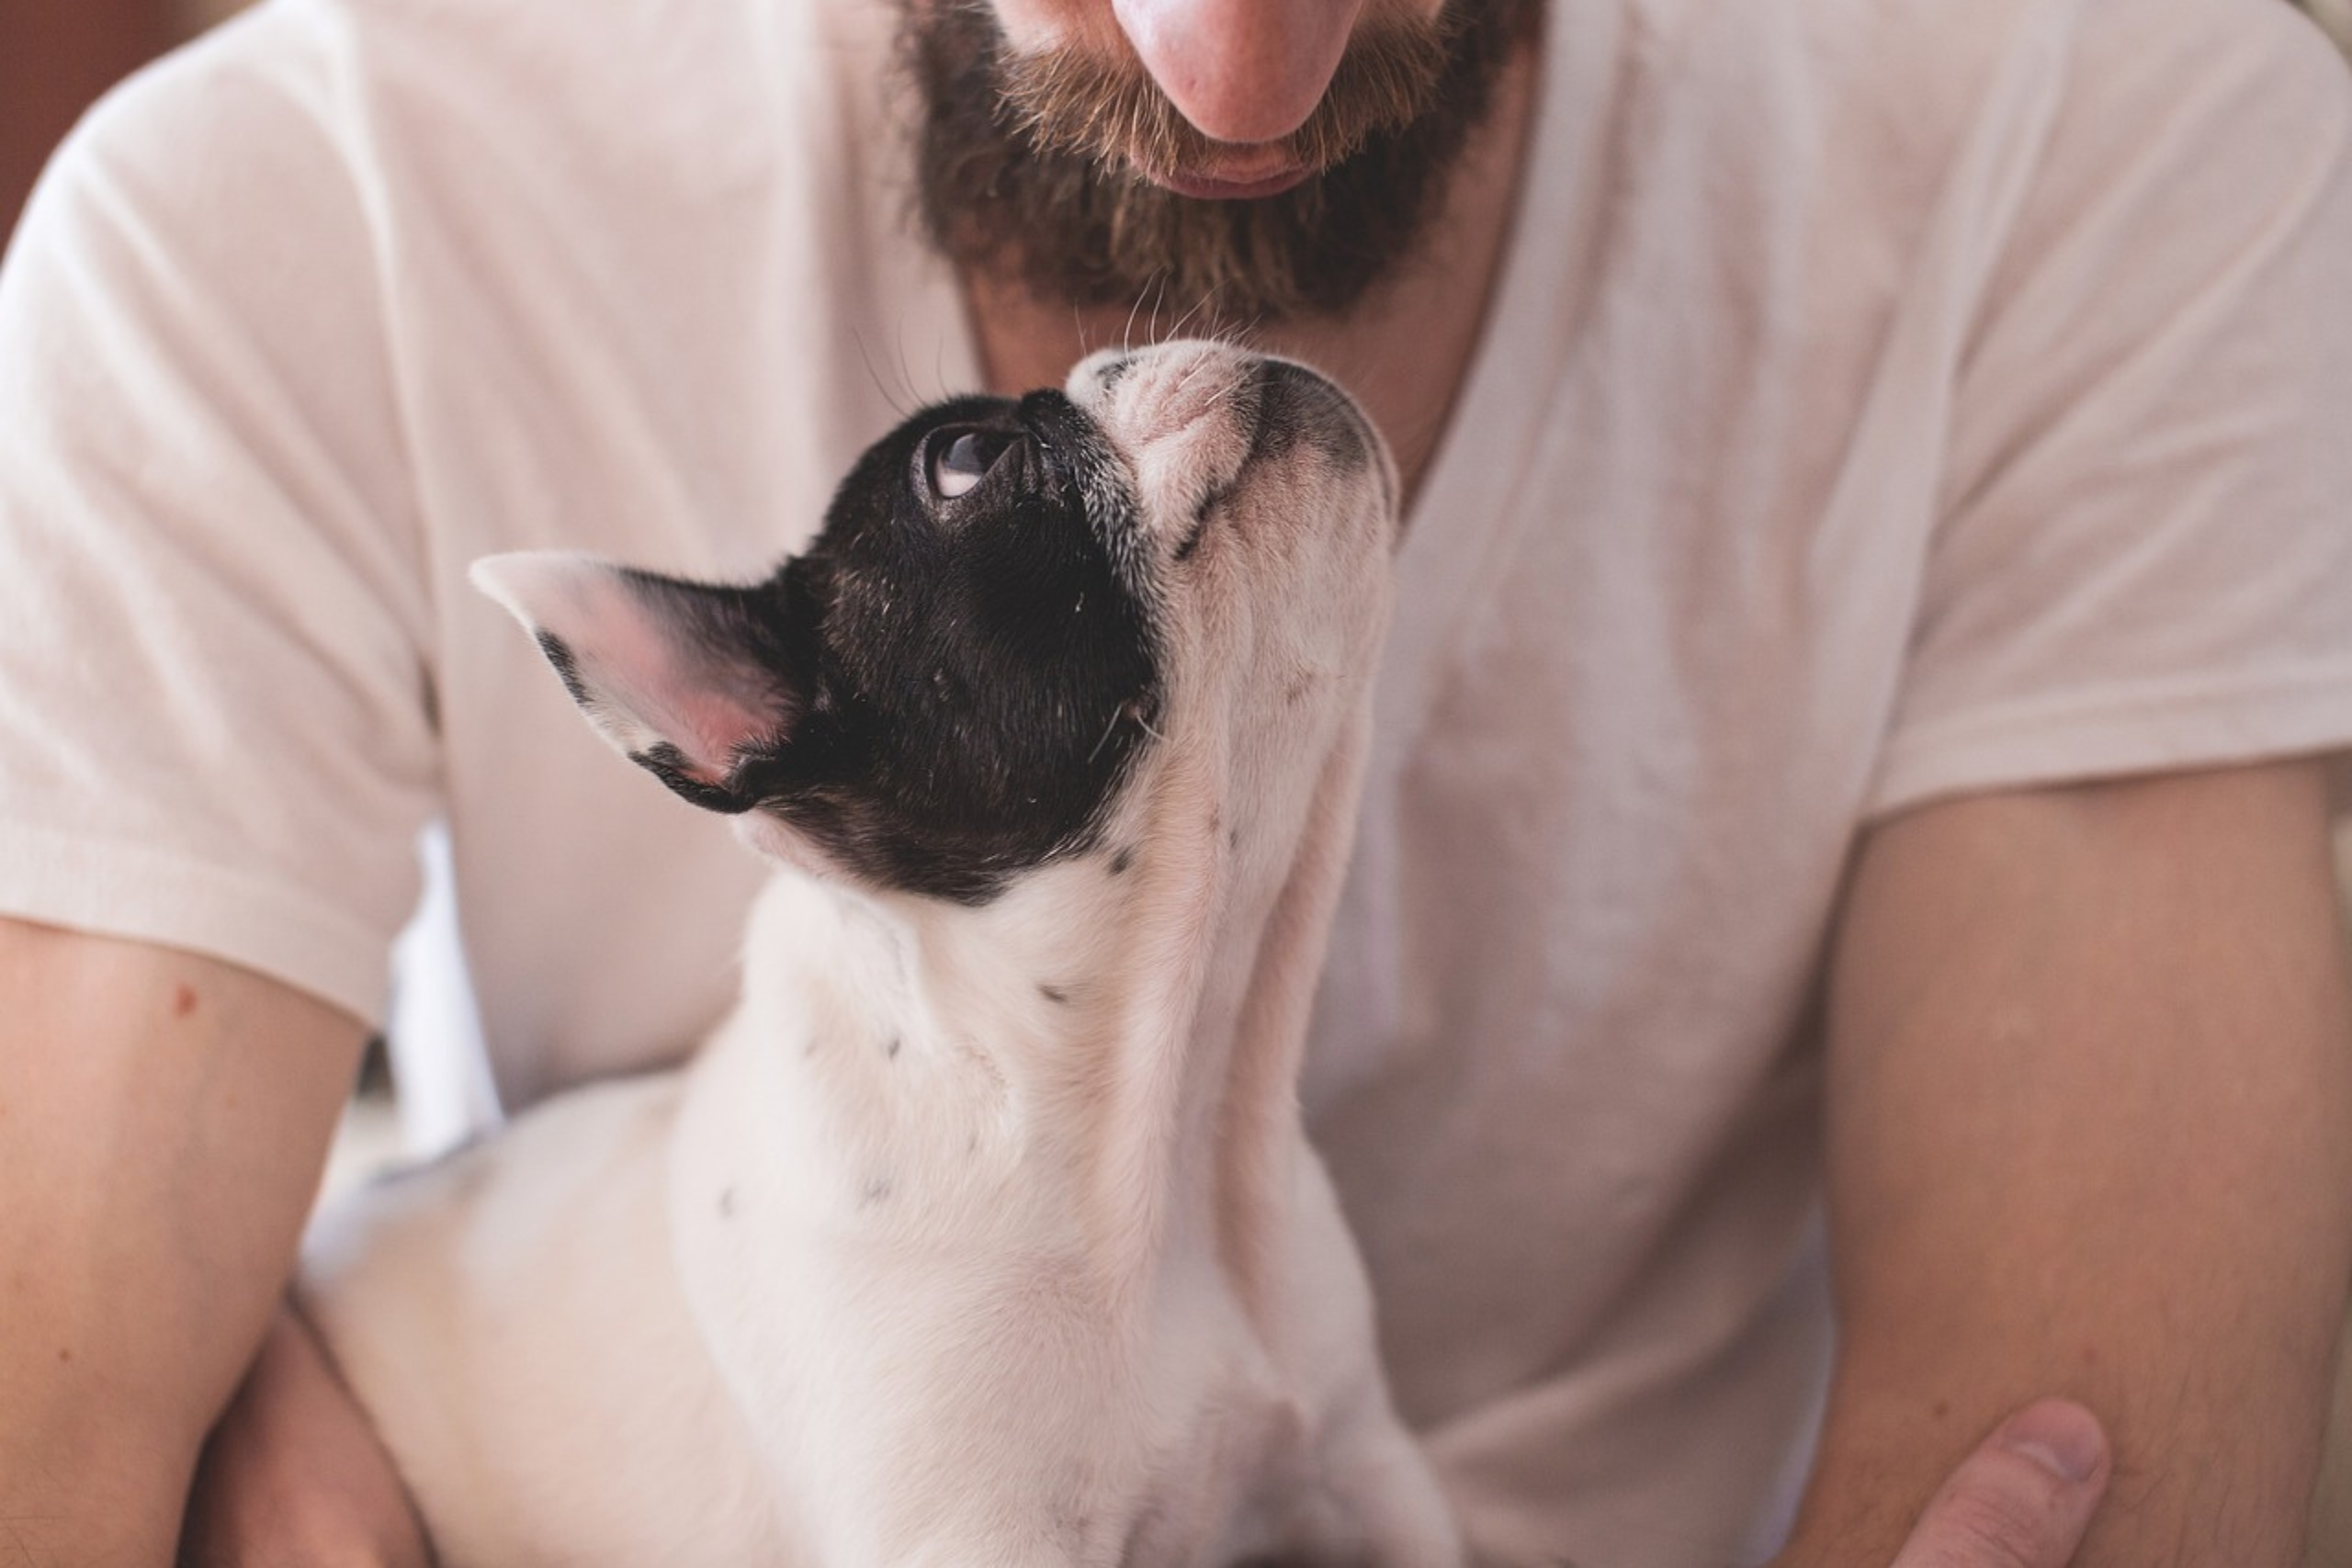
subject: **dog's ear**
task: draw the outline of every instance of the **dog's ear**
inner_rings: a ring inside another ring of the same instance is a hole
[[[470,568],[473,584],[513,614],[530,634],[603,738],[693,803],[729,814],[746,811],[758,802],[733,786],[742,760],[781,748],[807,703],[808,684],[774,623],[774,599],[762,590],[699,584],[646,573],[576,553],[536,550],[485,558]]]

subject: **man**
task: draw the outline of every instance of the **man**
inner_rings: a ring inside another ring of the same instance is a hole
[[[1358,390],[1396,446],[1416,508],[1357,875],[1339,931],[1305,1093],[1374,1272],[1397,1393],[1494,1561],[1709,1564],[1763,1549],[1828,1347],[1808,1223],[1824,1174],[1841,1335],[1790,1563],[2064,1562],[2110,1472],[2082,1563],[2292,1562],[2352,1239],[2351,1103],[2318,759],[2352,738],[2352,544],[2342,538],[2352,321],[2334,286],[2352,234],[2351,111],[2337,62],[2267,0],[2012,0],[1968,6],[1490,0],[1432,29],[1432,3],[1000,0],[986,16],[843,0],[596,8],[282,1],[119,96],[62,156],[0,282],[0,519],[11,561],[0,626],[0,995],[3,1507],[26,1561],[161,1562],[201,1436],[261,1339],[409,886],[408,835],[446,810],[501,1084],[512,1101],[674,1051],[725,1000],[727,947],[753,869],[599,765],[457,576],[483,550],[559,543],[693,571],[754,570],[807,532],[841,463],[910,396],[1054,381],[1085,346],[1213,325],[1316,360]],[[396,1492],[297,1327],[282,1322],[219,1447],[219,1538],[299,1561],[412,1561]]]

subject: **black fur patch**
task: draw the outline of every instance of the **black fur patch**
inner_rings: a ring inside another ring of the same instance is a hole
[[[1373,461],[1373,453],[1359,415],[1340,390],[1322,377],[1288,362],[1270,361],[1262,363],[1253,387],[1256,412],[1250,461],[1278,457],[1302,439],[1319,450],[1326,460],[1343,472],[1358,472]]]
[[[559,637],[542,628],[535,633],[535,639],[543,655],[557,672],[566,690],[575,703],[584,707],[593,705],[594,699],[580,674],[576,659],[569,646]]]
[[[671,789],[695,805],[725,814],[740,814],[756,804],[724,786],[708,784],[695,775],[688,760],[673,744],[664,741],[643,750],[629,753],[631,759],[653,773]]]
[[[751,649],[790,712],[774,735],[739,751],[722,786],[685,774],[682,757],[660,748],[637,759],[684,797],[718,811],[773,811],[854,872],[884,885],[969,903],[988,900],[1016,873],[1085,849],[1159,705],[1159,649],[1145,592],[1130,576],[1136,518],[1124,468],[1090,419],[1057,391],[1020,400],[962,399],[920,413],[866,452],[837,493],[820,537],[765,583],[747,590],[697,590],[659,579],[639,580],[640,591],[692,592],[697,638]],[[932,457],[966,431],[1003,439],[1002,450],[967,494],[945,499],[932,488]]]

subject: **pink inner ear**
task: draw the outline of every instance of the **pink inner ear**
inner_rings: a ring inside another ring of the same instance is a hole
[[[789,719],[775,680],[747,655],[736,660],[707,648],[688,630],[661,614],[660,601],[636,590],[618,569],[583,556],[552,552],[501,557],[477,564],[473,579],[528,626],[549,633],[564,644],[588,696],[587,714],[604,734],[625,752],[643,752],[665,741],[683,756],[689,774],[705,784],[721,785],[741,750],[773,735]]]
[[[620,710],[684,754],[698,782],[721,784],[740,751],[774,732],[784,716],[773,709],[770,685],[752,668],[707,655],[665,635],[667,626],[646,615],[627,588],[615,583],[606,610],[627,604],[628,610],[599,615],[571,645],[583,681],[601,701]],[[644,750],[645,743],[638,740],[625,749]]]

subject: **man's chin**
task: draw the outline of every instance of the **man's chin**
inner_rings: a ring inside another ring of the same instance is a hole
[[[1157,173],[1138,170],[1140,177],[1174,195],[1200,201],[1250,201],[1274,197],[1295,188],[1316,175],[1315,169],[1293,164],[1270,174],[1245,178],[1190,172]]]
[[[1461,8],[1462,25],[1448,34],[1442,75],[1423,112],[1408,123],[1377,130],[1328,168],[1272,144],[1195,152],[1179,168],[1141,173],[1123,156],[1107,171],[1092,155],[1034,141],[1005,113],[999,33],[986,10],[954,6],[909,7],[902,46],[924,110],[918,152],[918,210],[930,239],[959,266],[1018,286],[1039,299],[1077,306],[1123,308],[1153,299],[1212,332],[1282,319],[1346,315],[1397,271],[1432,225],[1453,169],[1487,110],[1509,54],[1532,32],[1541,12],[1535,0],[1484,0]]]

